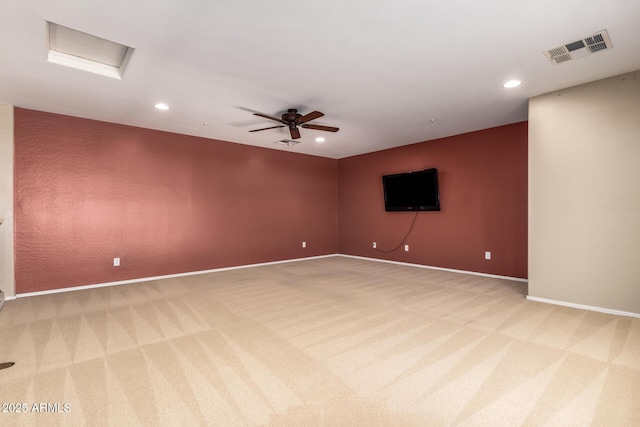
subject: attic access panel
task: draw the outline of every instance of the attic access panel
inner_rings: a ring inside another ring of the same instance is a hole
[[[48,61],[57,64],[118,79],[121,79],[132,52],[133,48],[57,24],[47,21],[49,41]]]

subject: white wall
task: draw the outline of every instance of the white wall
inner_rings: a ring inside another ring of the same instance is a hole
[[[626,74],[531,98],[529,106],[529,297],[594,307],[634,314],[640,313],[640,71]]]
[[[2,220],[2,225],[0,225],[0,290],[4,291],[6,297],[11,297],[15,295],[14,280],[14,257],[13,234],[13,172],[14,126],[13,106],[4,104],[0,104],[0,217]]]

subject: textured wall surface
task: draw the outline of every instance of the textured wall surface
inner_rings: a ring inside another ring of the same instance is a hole
[[[640,71],[630,73],[535,97],[530,100],[529,157],[529,253],[530,273],[529,296],[626,312],[640,315],[640,200]]]
[[[16,108],[15,113],[15,204],[16,292],[20,293],[209,269],[334,253],[338,250],[337,212],[338,186],[337,160],[328,159],[33,111]],[[113,267],[113,257],[121,257],[121,267]],[[307,241],[307,249],[301,247],[301,241]]]
[[[514,124],[339,160],[340,190],[339,209],[340,253],[523,278],[527,278],[527,122]],[[385,212],[381,176],[388,174],[421,170],[433,167],[439,169],[441,212],[419,212],[414,227],[407,241],[410,250],[406,253],[402,248],[390,254],[381,253],[372,248],[372,242],[376,241],[378,249],[389,250],[398,245],[409,230],[415,212]],[[492,252],[492,260],[484,260],[485,251]]]

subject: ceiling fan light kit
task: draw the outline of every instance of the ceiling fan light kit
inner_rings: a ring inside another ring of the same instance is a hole
[[[296,109],[291,108],[279,118],[260,113],[254,113],[254,115],[281,123],[280,125],[251,130],[248,132],[255,132],[284,127],[288,126],[292,141],[301,138],[301,135],[298,127],[309,129],[332,132],[336,132],[340,129],[336,127],[308,124],[308,122],[324,116],[324,113],[317,111],[313,111],[305,115],[298,113]]]

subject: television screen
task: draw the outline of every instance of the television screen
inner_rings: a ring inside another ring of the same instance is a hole
[[[422,171],[382,176],[385,205],[385,211],[440,211],[438,176],[438,172],[436,168],[432,168]]]

